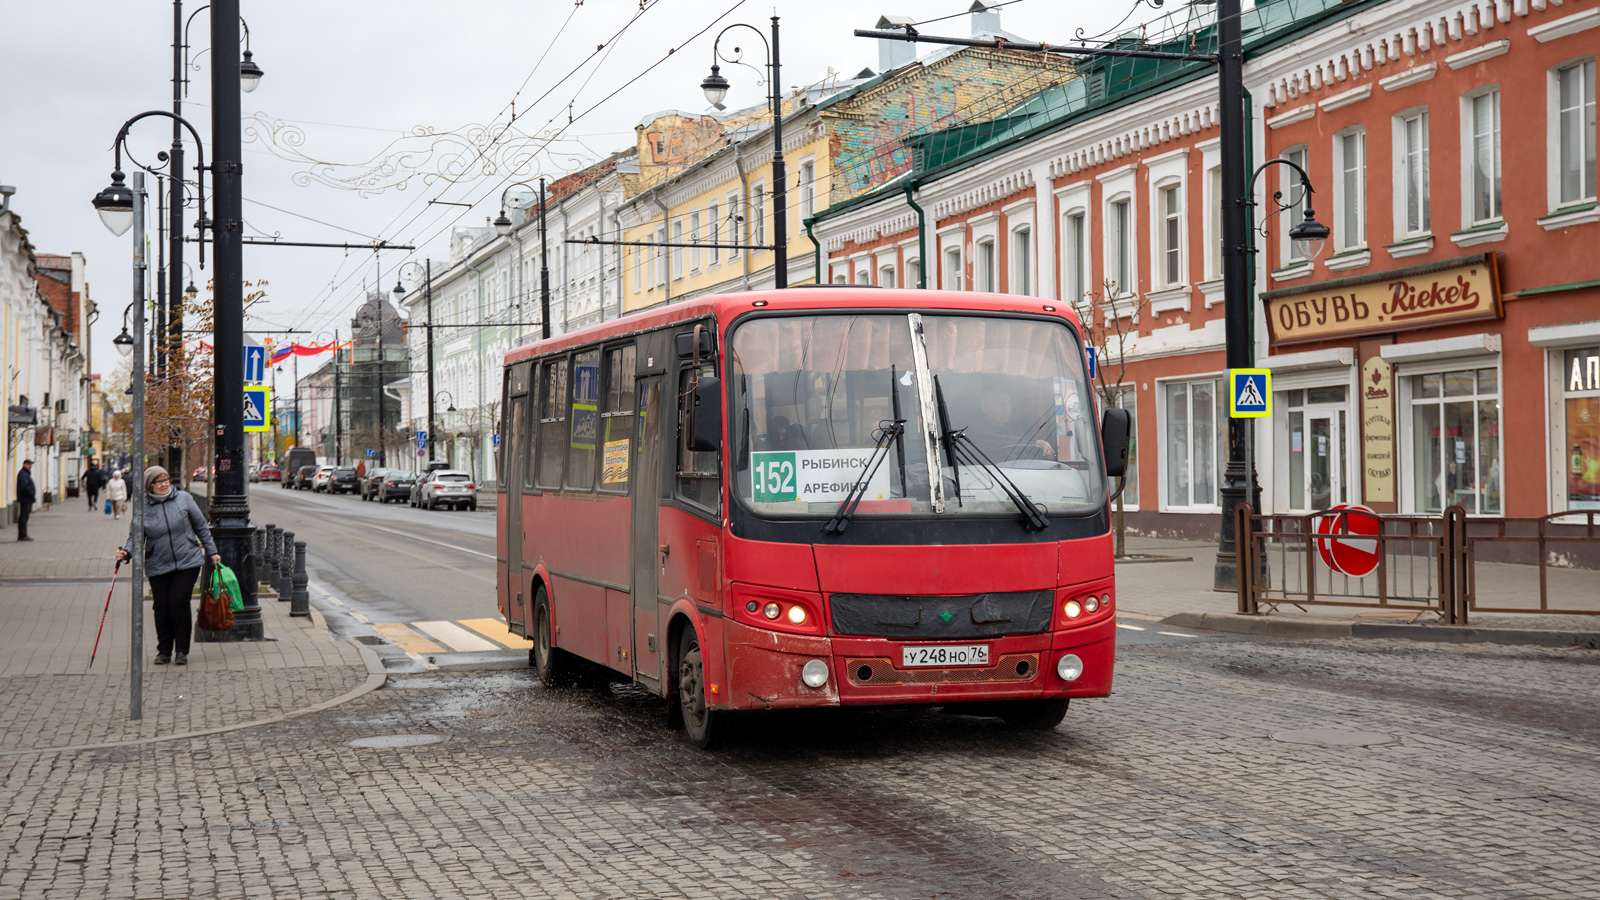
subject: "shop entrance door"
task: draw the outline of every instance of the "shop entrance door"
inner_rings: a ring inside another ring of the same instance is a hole
[[[1344,437],[1346,413],[1343,408],[1325,408],[1307,407],[1300,410],[1291,410],[1288,415],[1289,439],[1289,507],[1296,511],[1319,511],[1349,500],[1346,484]]]

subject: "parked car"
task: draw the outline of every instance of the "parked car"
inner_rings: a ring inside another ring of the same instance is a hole
[[[295,485],[296,479],[295,475],[305,466],[311,466],[315,469],[316,461],[315,451],[307,447],[293,447],[288,450],[282,464],[282,471],[287,474],[282,484],[285,489]]]
[[[331,494],[348,493],[357,494],[361,488],[358,474],[356,468],[334,468],[329,475],[325,490]]]
[[[435,470],[421,485],[419,503],[422,508],[435,509],[444,506],[460,509],[477,510],[476,488],[469,473],[445,469]]]
[[[368,478],[373,484],[372,495],[384,503],[407,500],[417,479],[413,474],[400,469],[385,469],[381,478]]]
[[[367,470],[360,480],[360,489],[359,494],[362,501],[370,500],[376,493],[376,487],[382,485],[382,480],[389,470],[384,468],[375,467]]]
[[[335,467],[330,465],[326,465],[318,467],[312,483],[314,493],[327,490],[328,484]]]
[[[191,475],[191,480],[202,481],[206,479],[207,475],[207,469],[205,466],[201,466],[196,468]]]
[[[261,482],[277,482],[282,480],[282,472],[276,464],[267,464],[260,468],[257,479]]]
[[[421,474],[415,478],[409,496],[409,505],[415,508],[420,508],[421,494],[422,487],[426,484],[432,474],[437,471],[448,469],[450,465],[443,461],[431,461],[425,465]]]
[[[295,476],[291,481],[296,490],[314,490],[314,483],[319,467],[315,465],[307,465],[299,468]]]
[[[256,483],[260,481],[260,467],[256,464],[251,464],[247,470],[247,480],[251,483]]]

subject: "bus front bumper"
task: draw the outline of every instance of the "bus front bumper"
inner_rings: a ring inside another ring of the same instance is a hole
[[[1116,620],[1108,616],[1078,627],[1031,635],[1019,635],[963,642],[989,644],[991,665],[944,668],[907,668],[900,666],[900,647],[911,642],[841,636],[827,637],[783,633],[749,626],[730,619],[723,620],[727,645],[727,690],[712,698],[714,706],[736,709],[770,709],[857,705],[943,704],[1003,700],[1110,696],[1112,685]],[[806,663],[819,659],[827,668],[827,681],[814,688],[803,680]],[[1081,675],[1070,682],[1058,675],[1058,662],[1069,653],[1081,661]]]

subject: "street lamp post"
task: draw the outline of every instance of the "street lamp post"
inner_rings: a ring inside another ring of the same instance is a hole
[[[550,321],[550,298],[548,260],[546,234],[546,206],[545,177],[538,178],[539,199],[540,270],[541,337],[546,340],[551,336]],[[512,188],[520,186],[533,186],[531,181],[509,184],[502,192],[499,214],[493,223],[498,235],[502,237],[508,236],[512,230],[512,224],[506,213],[506,198]],[[521,241],[518,237],[517,269],[519,279],[521,270]],[[523,288],[519,280],[517,296],[517,304],[519,309]]]
[[[433,317],[431,287],[431,259],[424,261],[422,267],[424,275],[426,314],[426,344],[427,361],[426,372],[428,403],[427,407],[426,444],[428,461],[434,461],[435,436],[434,421],[435,416],[434,395],[434,354]],[[397,275],[397,283],[393,291],[398,298],[405,293],[401,281],[409,267],[414,279],[417,264],[412,262],[403,265]],[[500,217],[505,217],[503,208]]]
[[[774,250],[774,284],[777,289],[787,288],[787,253],[786,170],[783,153],[781,78],[779,36],[779,16],[771,16],[770,41],[754,26],[738,23],[725,27],[713,44],[713,62],[710,73],[701,84],[708,102],[720,110],[729,88],[729,81],[721,75],[717,60],[738,64],[742,58],[742,48],[734,47],[733,56],[721,56],[719,49],[721,37],[737,27],[749,29],[762,39],[767,51],[769,99],[773,121],[772,193],[774,237],[771,243]]]

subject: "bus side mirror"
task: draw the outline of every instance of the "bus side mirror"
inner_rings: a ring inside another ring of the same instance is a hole
[[[715,452],[721,450],[722,413],[722,402],[719,378],[707,375],[700,378],[692,393],[691,408],[687,417],[689,428],[687,443],[690,450]]]
[[[1133,424],[1129,411],[1119,408],[1106,408],[1103,414],[1101,432],[1105,458],[1106,476],[1111,477],[1124,477],[1127,467],[1127,459],[1132,433]]]

